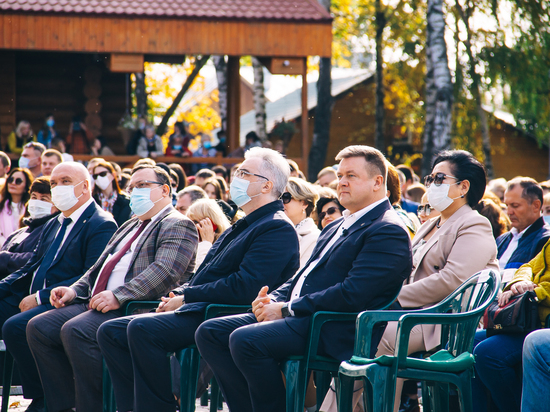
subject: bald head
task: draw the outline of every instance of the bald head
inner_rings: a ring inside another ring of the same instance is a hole
[[[62,212],[67,218],[76,210],[91,198],[91,179],[88,171],[82,164],[75,162],[65,162],[58,165],[54,168],[50,177],[50,181],[52,190],[52,198],[55,204],[55,188],[63,186],[73,186],[73,191],[75,196],[78,200],[74,206]]]

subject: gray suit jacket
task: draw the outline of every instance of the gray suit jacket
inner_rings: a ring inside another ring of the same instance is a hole
[[[133,253],[132,259],[123,285],[113,290],[113,294],[121,304],[131,300],[142,300],[157,299],[188,280],[193,272],[198,241],[198,234],[195,226],[189,219],[171,208],[162,212],[161,216],[146,227]],[[91,292],[102,267],[108,255],[112,253],[121,240],[141,222],[138,218],[134,217],[121,226],[108,243],[104,251],[96,262],[85,274],[82,278],[71,286],[76,292],[78,301],[87,300],[91,297]]]

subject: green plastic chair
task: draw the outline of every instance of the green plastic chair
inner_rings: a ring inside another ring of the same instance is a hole
[[[306,350],[304,356],[291,356],[282,363],[282,370],[286,380],[286,408],[287,412],[303,412],[307,387],[309,372],[315,370],[316,395],[318,408],[320,407],[325,396],[330,386],[331,378],[338,379],[338,373],[340,361],[330,357],[324,356],[318,354],[318,345],[322,327],[325,323],[334,322],[352,321],[356,320],[358,313],[349,313],[320,311],[314,314],[312,317],[309,329]],[[399,293],[399,290],[383,307],[377,308],[381,310],[387,309],[396,299]]]
[[[487,306],[497,297],[501,277],[488,269],[474,275],[444,300],[437,305],[424,309],[412,311],[369,311],[361,313],[357,319],[355,354],[350,361],[342,363],[339,370],[338,403],[338,412],[352,412],[352,402],[353,384],[356,379],[362,379],[364,383],[364,402],[366,409],[371,412],[392,412],[394,403],[396,379],[400,378],[424,381],[428,390],[428,399],[423,400],[430,411],[448,411],[449,384],[458,388],[461,411],[467,412],[472,411],[471,379],[475,360],[472,351],[474,335],[480,320]],[[408,356],[409,335],[414,326],[424,324],[442,324],[440,350],[427,358],[421,359]],[[369,358],[372,329],[378,322],[398,321],[396,348],[394,356],[381,356],[374,359]]]
[[[13,373],[14,365],[14,360],[12,356],[6,348],[4,341],[0,339],[0,352],[4,352],[3,376],[2,385],[2,397],[1,412],[7,412],[9,405],[9,398],[11,390],[12,377]]]

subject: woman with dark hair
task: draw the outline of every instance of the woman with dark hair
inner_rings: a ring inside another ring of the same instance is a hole
[[[22,223],[25,227],[16,231],[9,236],[0,251],[0,280],[24,266],[30,258],[38,242],[45,224],[51,219],[60,213],[51,201],[51,190],[49,177],[42,176],[34,180],[30,188],[30,199],[27,205],[27,211],[30,216],[22,219]]]
[[[20,227],[20,219],[25,213],[26,209],[25,205],[30,197],[30,187],[34,177],[28,169],[14,168],[9,173],[6,179],[6,182],[0,193],[0,247],[4,244],[8,236]]]
[[[403,210],[400,204],[401,198],[401,187],[398,172],[396,168],[391,163],[387,162],[387,166],[388,170],[386,183],[387,187],[387,196],[392,206],[399,216],[407,228],[411,239],[413,238],[418,228],[419,224],[413,221],[407,212]]]
[[[176,191],[177,192],[181,191],[183,189],[187,186],[187,177],[185,172],[181,165],[180,165],[176,163],[172,163],[167,166],[178,175],[178,185]]]
[[[500,206],[493,201],[492,199],[488,198],[483,198],[474,209],[480,214],[488,219],[492,227],[493,231],[493,235],[495,239],[504,233],[508,232],[510,228],[510,220],[506,213],[502,210]]]
[[[210,199],[219,200],[223,200],[222,191],[220,184],[216,178],[209,178],[203,183],[202,187],[205,191]]]
[[[182,122],[176,122],[174,125],[174,133],[170,135],[168,144],[165,152],[166,156],[170,156],[187,157],[192,156],[192,152],[188,148],[190,140],[190,136],[186,132],[185,127]]]
[[[319,196],[320,196],[315,208],[317,217],[317,225],[320,230],[324,229],[324,227],[341,217],[343,212],[345,209],[338,201],[337,193],[333,190],[329,188],[318,188]]]
[[[92,170],[92,177],[94,181],[93,198],[103,210],[112,214],[116,222],[119,227],[132,216],[130,205],[130,199],[128,195],[121,191],[115,170],[111,164],[105,161],[98,161]]]

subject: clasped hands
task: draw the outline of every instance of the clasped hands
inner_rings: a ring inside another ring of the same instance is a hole
[[[500,307],[505,306],[509,301],[512,296],[519,295],[524,293],[528,291],[533,291],[537,285],[530,281],[521,281],[513,284],[508,291],[501,293],[498,298],[498,302]]]
[[[89,304],[89,308],[104,313],[121,308],[120,307],[120,303],[114,295],[112,291],[108,290],[105,290],[92,297]],[[50,296],[50,303],[56,308],[61,308],[72,302],[76,297],[76,291],[69,287],[57,287],[52,290]]]
[[[170,292],[168,297],[161,297],[161,301],[156,309],[157,313],[174,311],[180,307],[184,304],[184,295],[176,295],[172,292]]]
[[[285,304],[281,302],[273,302],[267,294],[268,290],[268,286],[261,287],[261,289],[256,299],[252,303],[252,310],[258,322],[271,321],[283,318],[281,311],[281,307]]]

